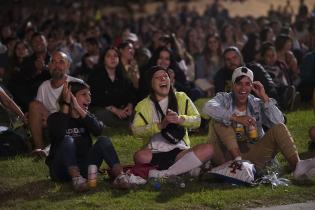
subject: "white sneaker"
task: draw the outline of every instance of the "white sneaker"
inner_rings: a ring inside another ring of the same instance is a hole
[[[154,169],[150,170],[148,174],[148,178],[164,178],[169,176],[169,174],[167,174],[167,170],[159,170]]]
[[[129,182],[130,184],[141,185],[146,184],[147,181],[141,177],[140,176],[136,176],[132,174],[130,174],[129,177]]]
[[[47,157],[49,155],[49,151],[50,151],[51,144],[50,144],[44,148],[43,151],[46,155]]]
[[[314,176],[315,174],[315,170],[312,169],[315,169],[315,158],[310,158],[312,159],[300,160],[297,164],[295,170],[293,174],[295,179],[299,180],[303,180],[307,179],[311,176]]]
[[[81,176],[77,176],[79,177],[73,177],[72,180],[72,185],[75,191],[80,192],[84,192],[88,190],[87,180]]]
[[[129,189],[131,187],[131,183],[129,181],[129,176],[127,174],[123,173],[119,175],[115,178],[115,179],[113,183],[113,186],[119,189]]]

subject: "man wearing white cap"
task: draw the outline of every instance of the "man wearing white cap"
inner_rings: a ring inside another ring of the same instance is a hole
[[[214,120],[209,129],[209,142],[214,146],[214,155],[212,159],[215,165],[220,165],[230,160],[248,160],[255,164],[258,170],[264,169],[265,164],[274,158],[279,151],[283,154],[294,172],[294,179],[305,179],[315,175],[315,159],[300,160],[297,149],[290,133],[284,123],[284,117],[281,111],[277,108],[275,100],[267,95],[263,85],[258,81],[253,81],[254,76],[252,71],[245,67],[240,67],[235,69],[232,75],[232,92],[220,92],[213,98],[206,103],[202,111]],[[257,97],[251,95],[251,90],[255,93]],[[268,131],[265,133],[263,126],[267,127]]]
[[[260,81],[264,87],[266,92],[270,97],[275,99],[278,103],[279,97],[275,85],[269,73],[264,69],[262,65],[254,62],[248,63],[244,63],[242,55],[238,48],[234,46],[230,46],[224,50],[223,54],[224,66],[215,74],[214,83],[215,89],[215,93],[223,91],[230,91],[232,84],[231,77],[233,73],[234,69],[239,68],[237,67],[245,66],[253,71],[254,75],[254,81]]]

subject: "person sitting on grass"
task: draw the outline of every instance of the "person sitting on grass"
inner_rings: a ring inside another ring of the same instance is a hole
[[[71,59],[69,55],[61,50],[56,50],[58,51],[53,52],[49,65],[49,72],[50,70],[51,79],[44,81],[39,87],[37,91],[37,95],[35,99],[29,105],[28,118],[34,146],[35,148],[32,153],[41,157],[47,157],[49,146],[45,147],[45,141],[44,134],[46,134],[44,129],[47,127],[47,119],[49,115],[59,110],[58,100],[63,91],[63,87],[66,82],[75,81],[82,81],[82,80],[66,75],[70,67]]]
[[[200,116],[195,106],[189,97],[183,92],[174,92],[170,82],[170,78],[168,70],[161,66],[154,66],[149,71],[147,80],[151,83],[149,96],[138,103],[135,109],[136,114],[132,126],[132,130],[134,135],[144,140],[145,146],[134,154],[134,160],[136,164],[151,164],[157,166],[159,170],[154,169],[149,171],[149,177],[165,177],[182,174],[200,166],[212,157],[213,151],[211,144],[199,144],[190,149],[190,144],[187,129],[191,129],[198,128],[200,124]]]
[[[89,86],[85,83],[81,82],[69,82],[69,84],[65,83],[62,97],[61,110],[50,115],[47,122],[48,124],[49,135],[51,142],[51,148],[48,156],[46,162],[49,167],[50,175],[53,181],[70,181],[72,178],[72,184],[75,191],[84,191],[88,189],[88,186],[92,187],[96,187],[96,177],[98,169],[104,159],[111,169],[112,174],[115,178],[113,185],[118,188],[130,188],[127,177],[124,173],[116,152],[109,138],[101,136],[97,138],[96,142],[93,146],[91,135],[98,136],[102,134],[103,125],[95,116],[89,113],[88,108],[91,102],[91,95]]]
[[[211,117],[215,121],[210,125],[209,132],[209,141],[214,147],[214,155],[212,160],[215,165],[220,165],[230,160],[249,160],[254,164],[258,170],[262,170],[267,162],[273,159],[277,154],[280,151],[286,159],[294,172],[293,175],[296,180],[300,180],[307,179],[315,175],[315,158],[304,160],[301,161],[294,141],[284,122],[284,117],[282,112],[277,108],[275,100],[269,97],[266,93],[263,85],[258,81],[253,81],[254,76],[252,71],[245,67],[240,67],[235,69],[232,75],[232,92],[220,92],[213,98],[206,103],[202,111]],[[269,129],[265,132],[263,128],[263,125]],[[250,95],[252,90],[257,96]]]

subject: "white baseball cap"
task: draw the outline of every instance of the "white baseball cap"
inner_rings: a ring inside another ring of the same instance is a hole
[[[236,68],[233,72],[232,77],[232,83],[234,84],[236,79],[241,76],[247,76],[251,81],[252,83],[253,81],[253,73],[249,68],[245,67],[240,67]]]
[[[138,36],[134,33],[129,33],[125,38],[124,36],[123,41],[128,41],[137,42],[138,40]]]

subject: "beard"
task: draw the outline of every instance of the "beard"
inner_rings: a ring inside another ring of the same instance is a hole
[[[63,71],[55,70],[54,70],[50,72],[51,76],[52,79],[55,80],[59,80],[64,78],[65,74]]]

